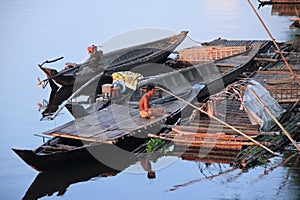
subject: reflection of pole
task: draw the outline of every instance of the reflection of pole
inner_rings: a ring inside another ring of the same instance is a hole
[[[234,127],[223,121],[216,117],[212,115],[211,115],[205,111],[200,108],[199,108],[187,101],[181,98],[167,90],[163,88],[159,87],[159,88],[172,96],[173,96],[183,102],[187,104],[196,109],[212,118],[217,121],[230,128],[236,132],[250,140],[254,143],[260,146],[271,153],[275,155],[275,152],[274,152],[270,149],[264,145],[255,140],[247,135],[243,133]]]
[[[288,138],[291,141],[298,151],[300,151],[300,148],[290,135],[286,130],[278,121],[275,117],[267,107],[258,96],[251,87],[250,90],[259,102],[267,112],[272,118],[275,122],[285,134]]]
[[[291,155],[287,158],[285,158],[282,162],[277,165],[272,167],[268,170],[266,170],[265,169],[264,174],[263,174],[258,177],[261,177],[268,174],[272,171],[278,167],[282,167],[283,166],[287,164],[285,163],[287,163],[292,159],[297,156],[299,156],[299,152],[295,152],[295,153]]]
[[[295,80],[300,87],[300,82],[295,73],[290,66],[287,61],[285,57],[281,51],[279,47],[275,41],[273,37],[268,29],[259,15],[250,1],[251,0],[247,0],[250,5],[258,18],[262,24],[264,28],[268,34],[276,48],[278,52],[282,58],[285,64],[292,75],[293,75]]]

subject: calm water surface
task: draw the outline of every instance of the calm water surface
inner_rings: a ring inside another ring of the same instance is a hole
[[[160,1],[156,0],[148,1],[129,0],[123,1],[75,1],[67,0],[63,1],[17,0],[10,1],[4,0],[0,2],[0,25],[1,29],[0,46],[0,63],[2,71],[0,92],[1,98],[0,131],[1,135],[0,156],[0,199],[21,199],[31,184],[36,181],[40,187],[38,191],[45,190],[45,194],[49,193],[41,199],[180,199],[257,199],[261,198],[276,199],[299,199],[299,183],[300,165],[298,161],[299,156],[294,157],[286,166],[276,168],[267,175],[263,175],[265,169],[260,166],[245,173],[236,170],[211,179],[204,178],[231,167],[214,165],[206,167],[201,163],[186,161],[172,157],[159,158],[153,167],[156,171],[156,179],[147,179],[145,172],[131,173],[133,169],[141,168],[139,162],[133,164],[123,172],[117,173],[110,172],[108,177],[98,177],[103,172],[99,169],[85,169],[92,172],[84,177],[76,177],[78,170],[74,169],[63,173],[40,175],[28,166],[11,151],[11,147],[34,149],[42,143],[42,139],[32,135],[57,126],[72,119],[66,112],[53,121],[39,121],[41,116],[37,109],[37,102],[48,96],[49,89],[42,90],[36,87],[38,77],[44,78],[43,74],[38,70],[37,65],[45,60],[65,56],[65,60],[51,65],[59,70],[64,63],[70,61],[80,63],[87,58],[86,46],[93,44],[103,44],[112,37],[131,30],[146,28],[156,28],[176,32],[188,29],[190,37],[200,42],[209,41],[219,37],[230,39],[269,39],[266,33],[251,9],[246,0],[178,1]],[[297,30],[289,29],[290,22],[288,17],[271,16],[271,7],[266,6],[258,10],[277,42],[278,41],[291,41]],[[51,184],[56,185],[61,188],[60,192],[47,190]],[[163,168],[158,165],[163,162],[168,162],[172,159],[172,163]],[[64,184],[59,178],[64,176],[68,177]],[[253,4],[258,8],[257,1],[252,0]]]

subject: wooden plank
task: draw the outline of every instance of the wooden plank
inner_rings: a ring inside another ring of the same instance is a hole
[[[259,145],[253,142],[235,141],[220,141],[216,140],[212,141],[207,140],[203,141],[193,140],[184,139],[170,138],[159,136],[151,134],[148,134],[149,137],[165,140],[167,140],[175,142],[175,145],[197,146],[202,147],[200,146],[213,147],[222,147],[222,146],[226,147],[239,146],[243,146],[243,145],[248,146],[252,146],[255,145],[255,146]],[[266,142],[261,142],[261,144],[268,145],[270,145],[270,143]]]
[[[172,130],[181,134],[188,134],[207,133],[211,135],[213,134],[211,133],[219,133],[214,135],[218,135],[222,133],[226,134],[231,133],[231,134],[235,134],[236,133],[232,130],[225,127],[223,128],[218,128],[216,129],[208,127],[207,128],[201,127],[196,127],[180,126],[181,127],[176,127],[172,128]],[[254,131],[248,130],[243,130],[244,133],[248,135],[258,135],[259,133],[259,131],[258,130]]]
[[[291,75],[291,73],[287,71],[273,70],[268,70],[264,71],[259,71],[255,72],[259,75],[260,74],[272,75],[276,74],[281,75]]]
[[[191,121],[190,124],[191,125],[202,127],[202,126],[206,127],[215,128],[226,128],[226,126],[222,125],[223,124],[213,122],[211,121],[207,121],[207,123],[204,123],[206,122],[201,120],[200,122],[195,121]],[[235,123],[232,122],[231,125],[239,129],[244,130],[257,130],[259,126],[250,124],[237,123],[239,124]]]
[[[266,58],[260,58],[256,57],[255,56],[254,61],[267,62],[277,62],[280,60],[276,59]]]
[[[86,141],[91,142],[96,142],[109,144],[113,144],[115,141],[111,140],[112,141],[106,140],[102,140],[94,138],[87,138],[79,136],[65,134],[63,133],[55,132],[48,135],[54,136],[58,136],[59,137],[73,139]]]
[[[237,63],[223,63],[220,62],[216,63],[217,67],[227,67],[232,68],[237,66]]]
[[[246,138],[241,136],[237,137],[235,136],[237,135],[229,135],[222,133],[218,134],[212,133],[201,133],[189,134],[191,133],[183,134],[177,134],[177,132],[170,132],[171,134],[174,133],[173,138],[184,139],[192,140],[190,139],[196,140],[217,139],[215,140],[237,141],[248,141],[250,140]],[[167,137],[168,137],[168,135],[164,135]]]
[[[299,101],[300,99],[281,99],[277,101],[280,103],[294,103]]]

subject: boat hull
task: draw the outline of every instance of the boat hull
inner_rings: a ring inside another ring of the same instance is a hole
[[[33,150],[28,150],[12,149],[22,160],[30,166],[38,171],[44,171],[47,169],[51,169],[59,167],[57,166],[62,166],[68,164],[66,163],[72,164],[86,160],[88,160],[92,158],[87,149],[83,148],[79,148],[74,150],[61,152],[57,152],[45,155],[40,155],[36,154]]]
[[[179,104],[183,106],[178,106],[178,101],[172,101],[165,104],[174,104],[176,108],[173,112],[155,120],[149,120],[145,126],[137,127],[125,135],[118,137],[113,144],[103,141],[104,142],[89,142],[84,140],[76,139],[64,138],[65,134],[51,139],[35,150],[30,150],[12,149],[22,160],[30,166],[38,171],[45,171],[62,167],[62,166],[71,165],[89,160],[98,160],[111,167],[112,165],[115,169],[119,169],[119,161],[125,156],[127,156],[140,146],[145,144],[149,140],[148,133],[157,134],[164,131],[164,125],[171,125],[177,122],[183,115],[188,116],[193,110],[185,104]],[[191,101],[195,100],[201,88],[196,88],[185,94],[184,96],[187,100]],[[69,149],[62,149],[58,148],[59,141],[62,141],[63,147],[70,146],[69,144],[77,144]]]

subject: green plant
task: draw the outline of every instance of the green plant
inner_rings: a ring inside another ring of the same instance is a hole
[[[150,139],[147,143],[147,149],[146,147],[147,153],[151,153],[163,146],[165,143],[165,141],[158,139]]]

